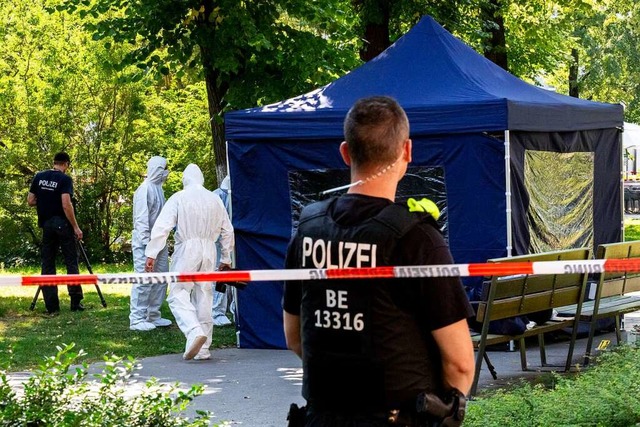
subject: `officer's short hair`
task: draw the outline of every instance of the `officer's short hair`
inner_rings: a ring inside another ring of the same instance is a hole
[[[405,112],[399,104],[393,98],[385,96],[376,96],[359,99],[348,112],[344,122],[344,134],[349,150],[349,154],[353,163],[357,165],[386,165],[395,162],[400,155],[402,144],[409,136],[409,123]]]
[[[71,160],[69,155],[65,152],[59,152],[55,154],[54,159],[54,164],[58,164],[71,163]]]

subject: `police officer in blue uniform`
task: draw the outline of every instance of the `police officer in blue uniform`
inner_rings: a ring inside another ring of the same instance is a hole
[[[416,426],[437,425],[437,421],[417,413],[415,397],[424,392],[444,397],[453,389],[468,394],[473,379],[474,356],[466,319],[474,315],[459,278],[412,278],[408,279],[343,280],[286,282],[283,302],[285,335],[288,347],[301,357],[303,362],[303,395],[307,401],[306,426],[380,426],[395,425]],[[451,264],[452,257],[435,221],[429,213],[411,212],[407,206],[394,203],[397,185],[411,160],[412,142],[409,138],[409,123],[404,111],[395,100],[387,97],[373,97],[358,100],[348,113],[344,123],[345,142],[339,147],[342,157],[351,170],[351,185],[347,194],[307,206],[302,212],[297,231],[289,245],[286,262],[287,268],[332,268]]]
[[[66,173],[70,166],[71,161],[69,156],[65,151],[55,154],[52,169],[38,172],[33,179],[27,197],[28,206],[36,207],[38,218],[38,224],[43,230],[41,256],[42,261],[41,275],[57,274],[55,261],[59,248],[62,252],[67,274],[79,274],[77,251],[75,239],[82,240],[83,234],[76,220],[74,207],[72,202],[73,194],[73,181]],[[58,313],[60,309],[57,286],[42,286],[42,291],[46,309],[50,314]],[[71,311],[81,311],[85,308],[81,303],[83,293],[80,285],[67,285],[71,303]]]

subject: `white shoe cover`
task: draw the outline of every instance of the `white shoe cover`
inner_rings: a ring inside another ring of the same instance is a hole
[[[152,321],[150,322],[157,327],[167,327],[171,325],[172,325],[173,322],[171,320],[162,318],[159,318]]]
[[[187,340],[186,350],[183,356],[183,360],[190,360],[194,358],[198,353],[208,338],[204,335],[197,335],[192,333]]]
[[[219,314],[214,317],[213,318],[213,322],[214,326],[223,326],[230,325],[231,321],[226,317],[226,315]]]
[[[211,354],[209,350],[207,349],[201,349],[195,357],[194,355],[194,360],[210,360],[211,358]]]
[[[150,322],[142,321],[143,322],[139,322],[132,325],[130,325],[130,330],[135,331],[149,331],[155,329],[156,327],[154,324]]]

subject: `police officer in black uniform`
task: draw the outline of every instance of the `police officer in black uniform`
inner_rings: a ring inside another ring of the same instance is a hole
[[[303,395],[307,401],[306,426],[385,426],[389,425],[426,426],[438,421],[416,413],[416,396],[423,391],[445,397],[453,388],[468,394],[474,376],[474,356],[466,319],[474,315],[459,278],[415,278],[411,279],[342,280],[286,282],[283,301],[285,334],[288,347],[303,359]],[[302,212],[297,231],[289,245],[286,263],[287,268],[331,268],[451,264],[452,258],[434,219],[429,214],[410,212],[407,206],[394,203],[397,184],[404,174],[411,159],[412,142],[409,138],[409,124],[405,111],[392,99],[385,96],[360,99],[348,113],[344,123],[345,142],[340,145],[341,155],[351,170],[351,186],[347,194],[307,206]]]
[[[75,239],[82,240],[83,234],[76,221],[74,207],[72,202],[73,192],[72,178],[65,174],[71,163],[69,155],[63,151],[54,155],[53,169],[38,172],[32,181],[27,198],[28,206],[36,206],[38,217],[38,224],[43,230],[41,256],[42,260],[41,274],[56,274],[56,257],[59,247],[64,257],[67,274],[79,274],[77,251]],[[57,286],[42,286],[42,290],[46,308],[49,314],[58,313],[60,309]],[[81,311],[85,308],[81,303],[83,292],[80,285],[67,285],[71,303],[71,311]]]

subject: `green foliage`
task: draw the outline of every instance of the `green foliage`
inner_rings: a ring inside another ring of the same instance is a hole
[[[579,23],[579,47],[581,54],[579,64],[582,71],[579,76],[579,82],[581,97],[617,103],[623,101],[627,106],[625,117],[629,121],[640,121],[640,76],[637,71],[640,60],[638,49],[638,38],[640,34],[640,3],[633,0],[608,0],[594,3],[590,14],[585,16]]]
[[[602,354],[596,365],[572,378],[557,376],[555,388],[549,390],[540,385],[533,386],[526,384],[511,390],[501,390],[488,397],[480,398],[469,403],[464,425],[468,427],[478,426],[489,427],[500,427],[508,425],[527,426],[591,426],[624,427],[636,425],[640,420],[640,348],[621,345],[614,351]]]
[[[139,367],[134,359],[109,356],[104,357],[105,368],[90,382],[87,364],[77,365],[85,354],[83,350],[73,351],[75,344],[60,346],[56,355],[45,359],[44,363],[22,384],[22,393],[15,393],[9,384],[6,368],[0,370],[0,424],[7,426],[88,426],[104,427],[117,426],[164,426],[187,427],[209,426],[210,413],[200,411],[193,421],[182,415],[190,402],[204,391],[203,385],[194,385],[186,392],[178,389],[178,384],[171,386],[162,386],[155,380],[148,381],[139,392],[126,391],[131,385],[133,373]]]
[[[552,2],[541,0],[528,1],[511,1],[505,12],[505,25],[508,30],[508,39],[509,71],[522,78],[533,80],[543,72],[553,72],[560,64],[567,63],[570,58],[570,49],[567,43],[571,41],[572,19],[576,11],[576,7],[571,0],[564,0]]]
[[[625,235],[625,241],[640,240],[640,222],[637,220],[631,220],[629,221],[625,221],[625,227],[624,231]]]
[[[92,35],[93,40],[102,41],[108,49],[117,44],[129,46],[129,50],[115,65],[116,70],[123,70],[132,65],[163,80],[176,78],[181,81],[184,76],[195,71],[206,82],[208,114],[201,112],[211,124],[212,138],[209,151],[216,166],[203,165],[205,175],[213,171],[219,183],[226,172],[226,148],[224,142],[223,115],[224,111],[269,103],[309,90],[332,79],[352,68],[357,62],[355,53],[351,48],[354,38],[350,33],[350,16],[344,8],[348,3],[342,0],[323,0],[311,2],[300,0],[266,0],[255,2],[240,0],[195,0],[180,2],[172,0],[143,0],[132,2],[125,0],[55,0],[49,8],[50,11],[65,11],[86,20],[85,27]]]
[[[193,86],[188,75],[177,84],[168,80],[159,86],[136,67],[116,67],[132,48],[112,42],[110,46],[95,42],[82,26],[91,18],[47,13],[43,2],[0,1],[0,57],[0,206],[0,262],[17,267],[37,260],[41,235],[36,223],[35,210],[26,206],[26,193],[35,172],[51,167],[53,153],[62,150],[69,152],[73,160],[70,173],[74,180],[77,218],[84,232],[87,249],[92,260],[122,261],[131,257],[122,249],[130,238],[132,194],[146,172],[146,160],[152,155],[164,155],[181,170],[189,161],[207,164],[213,162],[205,142],[208,133],[206,116],[200,114],[206,107],[203,84]],[[181,187],[175,174],[167,195]],[[153,120],[160,110],[164,120]],[[210,174],[206,177],[211,184],[216,178]],[[179,132],[174,129],[173,122],[180,124]]]
[[[213,163],[212,153],[207,147],[210,143],[208,118],[202,112],[207,110],[207,96],[204,82],[199,82],[179,88],[174,86],[158,91],[151,91],[145,96],[145,114],[134,121],[135,138],[142,146],[152,147],[167,158],[169,168],[171,172],[167,182],[164,187],[167,197],[174,192],[183,188],[180,174],[189,163],[195,163],[210,170]],[[217,187],[214,173],[205,173],[205,187],[213,189]],[[146,165],[147,158],[151,153],[140,152],[133,155],[137,163]]]

